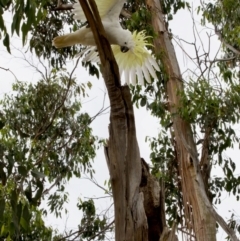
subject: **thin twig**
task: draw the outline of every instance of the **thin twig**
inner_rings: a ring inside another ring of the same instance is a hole
[[[96,200],[108,198],[112,198],[112,196],[108,195],[109,196],[95,197],[83,197],[86,199],[91,199]]]
[[[96,237],[105,232],[114,224],[115,220],[114,220],[110,223],[102,230],[89,238],[88,241],[92,240]]]
[[[18,80],[15,74],[8,68],[9,69],[1,67],[0,68],[1,69],[2,69],[11,73],[14,77],[17,82]]]
[[[63,11],[72,10],[73,8],[73,4],[62,4],[53,9],[50,11]]]
[[[231,45],[225,41],[225,40],[222,36],[221,32],[217,30],[216,26],[215,28],[215,32],[217,36],[218,36],[220,41],[229,49],[234,53],[238,55],[240,55],[240,51],[235,48]]]
[[[57,178],[53,184],[48,188],[46,189],[42,192],[42,196],[43,196],[49,193],[52,188],[59,183],[60,180],[61,182],[62,177],[61,176],[57,177]]]
[[[78,230],[72,233],[57,240],[58,241],[63,241],[70,237],[71,237],[76,234],[78,234],[78,236],[84,232],[84,230],[80,231],[81,230]]]
[[[63,4],[61,0],[58,0],[57,7],[51,10],[54,11],[61,11],[72,10],[73,8],[73,4]]]
[[[94,178],[90,178],[86,176],[87,177],[82,178],[90,181],[93,183],[98,187],[104,191],[110,196],[112,196],[112,193],[110,192],[106,189],[97,183],[97,182]]]

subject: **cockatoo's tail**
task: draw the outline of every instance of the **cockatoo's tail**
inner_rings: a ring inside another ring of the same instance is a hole
[[[76,44],[80,44],[88,46],[91,45],[91,46],[95,45],[93,34],[90,28],[86,28],[84,25],[84,27],[75,32],[60,36],[54,38],[52,43],[56,48],[60,48],[72,46]]]
[[[145,78],[147,82],[151,82],[151,78],[157,78],[156,73],[159,69],[157,62],[146,47],[148,45],[144,30],[138,33],[135,31],[133,34],[128,30],[122,28],[119,22],[119,16],[125,0],[95,0],[98,8],[99,12],[108,40],[112,47],[113,53],[116,59],[121,74],[124,74],[126,83],[136,84],[136,75],[137,77],[138,83],[143,84]],[[66,35],[57,37],[53,39],[53,45],[57,48],[61,48],[79,44],[88,46],[85,50],[78,54],[78,56],[83,57],[84,62],[90,61],[99,63],[100,61],[97,50],[92,31],[89,27],[84,26],[77,31]],[[87,20],[79,3],[75,3],[73,12],[76,20],[85,21]]]
[[[60,48],[72,46],[76,44],[76,41],[74,41],[74,37],[69,34],[70,35],[59,36],[54,38],[52,42],[53,46],[57,48]]]

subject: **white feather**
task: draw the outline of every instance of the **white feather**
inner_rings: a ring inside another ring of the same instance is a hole
[[[149,63],[149,59],[147,59],[145,63],[145,65],[151,75],[154,79],[157,79],[156,73],[155,72],[150,62]]]
[[[159,66],[154,58],[150,55],[150,57],[148,59],[149,61],[155,69],[155,70],[160,71],[160,70]]]
[[[160,71],[158,64],[155,59],[147,49],[146,47],[147,43],[147,38],[144,31],[137,33],[136,31],[132,33],[130,31],[122,29],[122,28],[119,22],[119,16],[125,0],[95,0],[97,5],[108,40],[111,45],[117,63],[119,67],[120,75],[124,74],[126,83],[136,84],[136,76],[138,80],[138,84],[144,84],[144,77],[149,84],[151,81],[151,77],[157,79],[155,71]],[[70,46],[74,44],[80,44],[85,45],[88,47],[75,56],[81,57],[83,62],[92,61],[90,62],[100,63],[100,59],[96,48],[94,38],[90,28],[83,27],[74,33],[73,33],[58,37],[53,40],[53,46],[60,47]],[[86,18],[82,9],[79,3],[75,3],[73,7],[74,18],[81,21],[86,21]],[[120,47],[125,46],[130,50],[125,53],[121,52]]]
[[[138,84],[139,84],[143,85],[144,83],[143,75],[141,69],[141,67],[138,67],[137,70]]]
[[[134,68],[133,67],[130,71],[130,75],[131,83],[134,85],[136,85],[136,69]]]
[[[129,69],[125,69],[124,71],[124,75],[126,84],[128,84],[129,86],[130,80],[129,76],[130,78],[129,73]]]
[[[151,83],[151,79],[149,73],[149,72],[145,65],[142,66],[142,71],[147,82],[150,83]]]

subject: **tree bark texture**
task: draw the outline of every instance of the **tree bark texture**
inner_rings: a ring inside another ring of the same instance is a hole
[[[142,172],[139,149],[136,138],[136,134],[133,110],[130,92],[128,86],[118,88],[113,91],[113,95],[110,99],[111,106],[109,132],[109,141],[107,149],[107,159],[110,175],[114,201],[116,233],[116,240],[148,240],[148,230],[147,219],[144,208],[144,199],[143,194],[140,190]]]
[[[178,109],[180,106],[180,97],[179,93],[183,92],[183,84],[181,75],[174,49],[165,26],[164,17],[159,1],[155,0],[146,0],[147,5],[152,14],[152,25],[158,36],[154,40],[155,49],[158,55],[161,55],[161,61],[164,67],[165,72],[168,77],[166,84],[166,92],[168,97],[169,109],[172,116],[174,135],[177,148],[177,157],[181,182],[186,224],[189,230],[193,230],[196,240],[201,241],[212,241],[216,240],[216,221],[210,210],[211,204],[207,197],[200,170],[198,156],[190,124],[183,120],[177,113]]]
[[[142,166],[142,177],[140,186],[140,190],[143,192],[144,196],[144,207],[147,218],[148,224],[148,237],[149,241],[159,241],[159,240],[162,235],[164,228],[166,228],[165,205],[164,206],[165,201],[165,197],[164,193],[165,191],[163,185],[159,186],[159,182],[155,177],[150,174],[148,164],[143,160],[145,159],[141,158]]]
[[[109,142],[105,149],[106,157],[109,169],[113,193],[115,216],[115,241],[129,240],[133,241],[153,241],[164,240],[173,241],[177,240],[174,232],[176,227],[173,227],[171,231],[166,227],[164,207],[164,190],[159,190],[158,182],[149,174],[146,163],[140,159],[139,147],[136,138],[136,133],[133,109],[130,93],[128,86],[121,86],[119,71],[110,46],[107,40],[105,32],[94,0],[79,0],[92,31],[96,42],[102,66],[102,72],[108,92],[111,106],[109,131],[110,133]],[[213,208],[207,197],[201,175],[197,153],[190,125],[180,118],[176,113],[180,103],[178,92],[184,90],[178,65],[173,47],[164,26],[163,15],[158,0],[146,0],[148,6],[152,12],[152,24],[158,36],[154,42],[156,49],[164,53],[163,64],[169,77],[166,90],[169,100],[173,123],[178,154],[179,170],[182,180],[182,189],[185,206],[185,213],[189,229],[193,228],[197,240],[206,241],[212,241],[216,240],[216,220],[234,241],[238,240],[235,234]]]
[[[114,92],[108,92],[114,94],[110,97],[111,113],[110,111],[109,140],[105,150],[105,154],[110,174],[111,184],[113,193],[115,216],[115,233],[116,241],[122,240],[141,241],[159,241],[161,235],[165,226],[166,228],[164,206],[164,199],[157,180],[151,175],[147,164],[140,156],[139,149],[137,141],[133,108],[129,87],[128,86],[116,87],[112,86],[111,89]],[[173,238],[165,239],[170,241],[177,240],[175,236]]]
[[[110,112],[109,139],[108,144],[105,148],[105,154],[110,174],[114,202],[115,220],[115,241],[158,241],[160,236],[161,229],[159,227],[154,231],[155,239],[148,239],[148,219],[145,212],[145,206],[152,202],[144,202],[144,195],[141,189],[143,169],[136,137],[136,133],[134,115],[131,99],[130,91],[128,86],[121,86],[118,67],[113,56],[112,51],[108,42],[94,1],[89,0],[90,9],[86,1],[79,0],[94,35],[101,61],[101,68],[109,96],[111,109]],[[160,202],[158,197],[154,197],[154,193],[159,196],[159,186],[150,185],[155,189],[152,192],[152,197],[155,201],[155,208],[159,208]],[[146,182],[143,186],[148,184]],[[161,216],[158,214],[154,216]]]

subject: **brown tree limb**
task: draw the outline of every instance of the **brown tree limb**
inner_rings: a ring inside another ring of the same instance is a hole
[[[220,41],[230,50],[237,55],[240,55],[240,51],[239,50],[235,48],[226,41],[225,40],[222,36],[221,32],[217,30],[216,26],[215,28],[215,32],[217,36],[218,36]]]
[[[181,80],[181,75],[177,60],[173,46],[166,30],[164,28],[164,21],[163,14],[158,0],[145,0],[152,14],[152,24],[154,29],[158,36],[154,41],[155,49],[164,54],[163,58],[161,59],[166,72],[168,76],[166,90],[170,105],[170,112],[172,115],[173,126],[177,149],[177,158],[179,165],[179,172],[181,176],[182,184],[182,190],[185,209],[185,218],[187,223],[189,223],[188,228],[194,230],[197,241],[212,241],[216,240],[216,220],[233,241],[238,241],[235,233],[226,223],[220,215],[218,215],[209,200],[206,193],[200,169],[197,150],[190,124],[185,121],[177,114],[180,107],[181,109],[181,102],[179,92],[182,93],[184,90],[183,83]]]
[[[150,174],[148,164],[143,160],[145,159],[141,158],[142,164],[142,176],[140,188],[144,195],[144,208],[146,213],[148,224],[148,236],[149,240],[154,241],[159,241],[159,240],[163,233],[164,229],[167,225],[166,226],[165,211],[165,201],[164,194],[165,190],[163,185],[159,186],[159,182],[154,176]]]
[[[175,233],[176,231],[176,224],[174,224],[171,230],[167,227],[164,228],[161,238],[160,237],[159,241],[178,241],[178,239]]]
[[[101,234],[105,232],[113,225],[115,221],[113,220],[112,222],[107,225],[104,229],[98,232],[94,235],[89,238],[88,241],[93,240]]]
[[[86,227],[84,226],[82,227],[80,227],[80,229],[65,236],[57,240],[58,241],[62,241],[69,240],[68,238],[72,237],[72,236],[76,235],[73,240],[74,240],[84,233],[86,231]],[[88,241],[92,240],[108,230],[114,223],[114,220],[111,222],[105,227],[100,231],[93,235],[89,238],[87,239]]]
[[[110,135],[108,144],[105,148],[106,157],[108,164],[113,193],[115,216],[115,241],[126,240],[148,240],[147,226],[147,222],[143,204],[143,194],[140,190],[141,174],[141,164],[138,144],[136,138],[136,133],[133,109],[129,87],[127,86],[121,86],[119,71],[109,44],[95,3],[93,0],[89,0],[89,6],[85,0],[79,0],[93,34],[98,50],[101,62],[101,68],[102,72],[108,92],[111,107],[110,114],[110,120],[109,131]]]
[[[15,74],[8,68],[9,69],[2,67],[0,67],[1,70],[2,68],[2,70],[10,72],[14,77],[16,81],[18,80]]]
[[[63,4],[61,0],[58,0],[57,5],[58,6],[51,11],[61,11],[72,10],[73,8],[73,4]]]
[[[131,18],[131,13],[123,8],[124,9],[122,9],[120,14],[124,17],[127,18]]]
[[[209,180],[211,171],[211,167],[209,153],[210,137],[212,133],[212,127],[210,126],[206,128],[205,134],[202,146],[202,151],[200,163],[200,167],[205,188],[206,194],[207,192],[209,199],[210,197],[210,201],[212,201],[210,196],[209,187]]]
[[[197,241],[212,241],[216,240],[216,224],[215,219],[210,212],[208,208],[210,202],[206,203],[206,194],[200,171],[199,164],[198,155],[190,124],[181,118],[177,113],[181,102],[179,93],[184,92],[183,83],[175,52],[167,31],[165,28],[163,13],[159,1],[155,0],[145,0],[151,12],[153,28],[158,37],[154,39],[155,50],[164,57],[161,59],[166,73],[168,77],[166,85],[166,91],[170,105],[170,112],[172,116],[173,126],[177,151],[177,158],[182,184],[183,199],[185,214],[185,219],[188,224],[188,228],[194,230]]]
[[[59,5],[55,8],[51,10],[53,11],[63,11],[72,10],[73,8],[73,4],[61,4],[62,5]]]

